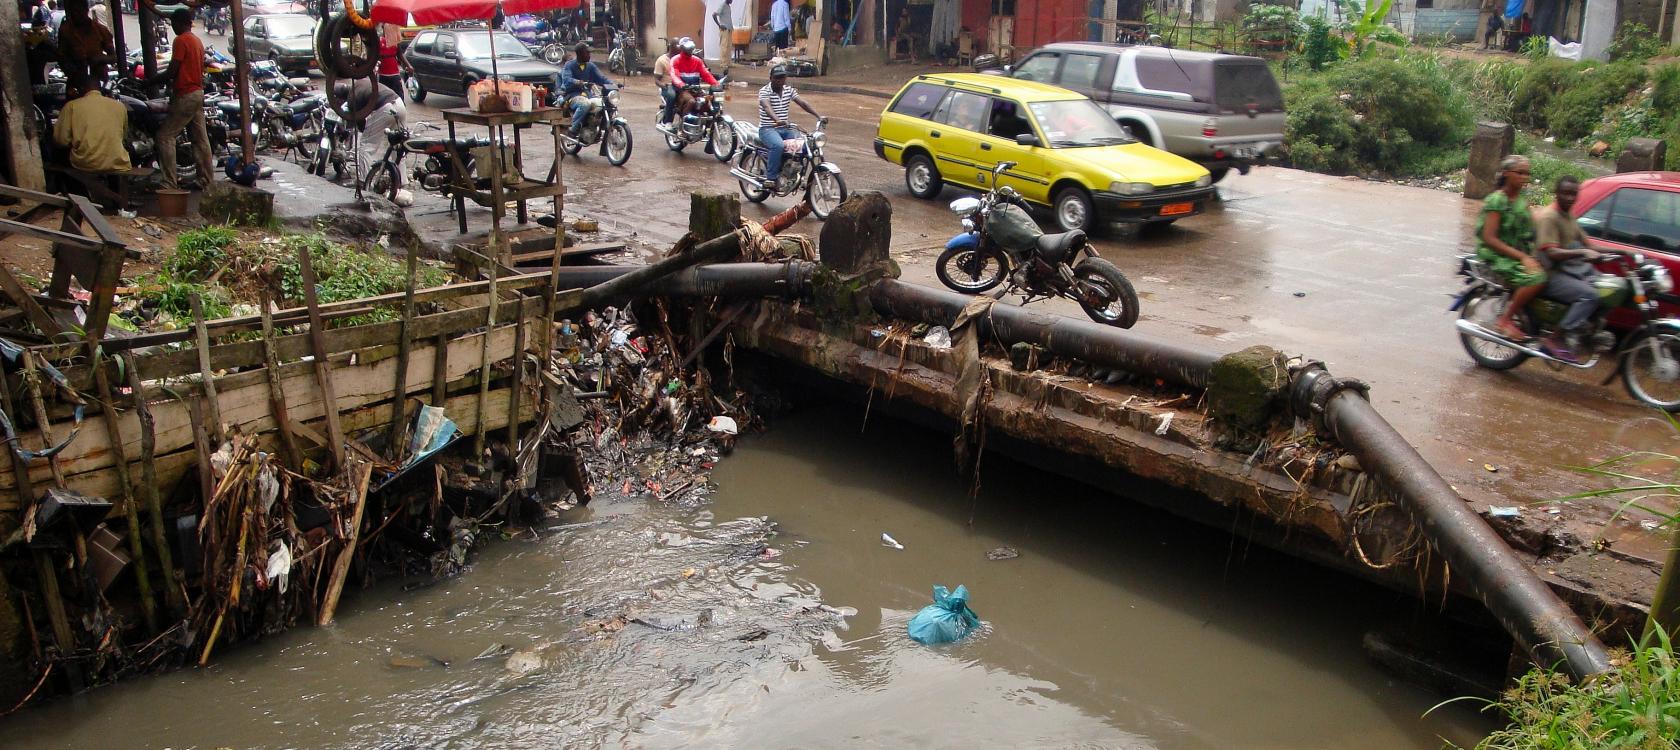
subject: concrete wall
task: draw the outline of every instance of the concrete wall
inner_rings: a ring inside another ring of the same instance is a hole
[[[1618,12],[1618,0],[1586,0],[1582,34],[1583,58],[1603,60],[1608,59],[1608,49],[1616,27]]]

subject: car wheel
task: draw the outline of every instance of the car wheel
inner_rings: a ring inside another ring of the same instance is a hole
[[[932,160],[926,155],[916,154],[905,163],[905,179],[907,188],[913,196],[923,199],[936,199],[943,188],[943,180]]]
[[[1230,172],[1230,167],[1217,167],[1209,170],[1212,182],[1217,183],[1223,180]]]
[[[1058,227],[1064,232],[1077,230],[1088,231],[1094,222],[1094,213],[1091,200],[1083,189],[1073,185],[1058,192],[1053,201],[1054,213]]]
[[[427,92],[418,80],[416,76],[410,75],[405,77],[404,82],[404,86],[409,99],[416,104],[423,102],[426,97]]]

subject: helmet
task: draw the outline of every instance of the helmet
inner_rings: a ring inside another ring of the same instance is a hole
[[[692,53],[695,48],[695,42],[689,37],[684,36],[678,42],[678,46],[681,50]]]

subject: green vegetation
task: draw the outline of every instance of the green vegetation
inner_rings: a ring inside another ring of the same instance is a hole
[[[1286,139],[1290,161],[1303,168],[1339,173],[1376,173],[1401,176],[1438,174],[1463,167],[1468,155],[1462,145],[1473,127],[1474,117],[1465,94],[1453,88],[1439,70],[1420,63],[1416,55],[1398,58],[1370,57],[1339,64],[1322,74],[1301,79],[1286,91]]]

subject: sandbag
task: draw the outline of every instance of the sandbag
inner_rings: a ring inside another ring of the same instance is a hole
[[[955,642],[969,635],[982,621],[967,605],[969,595],[965,586],[959,585],[953,593],[942,586],[935,585],[933,589],[934,603],[920,610],[908,624],[908,634],[914,640],[925,645],[930,645]]]

